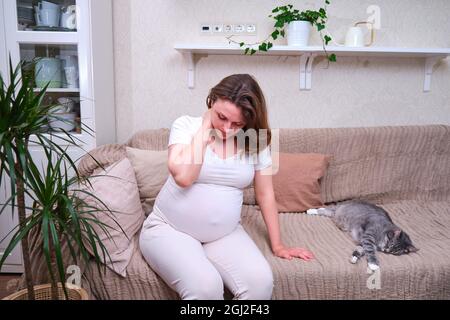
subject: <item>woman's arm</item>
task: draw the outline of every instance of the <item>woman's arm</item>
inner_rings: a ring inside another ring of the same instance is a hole
[[[314,257],[312,253],[305,249],[301,248],[288,248],[282,243],[278,218],[279,214],[273,189],[272,175],[262,174],[260,170],[256,170],[255,175],[254,182],[255,196],[262,213],[264,221],[267,227],[272,250],[275,255],[282,258],[291,259],[294,257],[298,257],[308,261]]]
[[[210,109],[204,113],[202,125],[197,131],[192,139],[190,144],[174,144],[168,147],[168,169],[177,184],[182,187],[188,187],[197,179],[202,165],[205,151],[208,144],[212,142],[213,136],[210,135],[210,130],[212,129],[210,113]]]

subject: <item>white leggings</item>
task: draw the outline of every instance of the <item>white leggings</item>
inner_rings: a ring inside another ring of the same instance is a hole
[[[224,284],[229,289],[236,299],[267,300],[271,299],[273,287],[273,274],[270,266],[260,250],[249,236],[240,223],[234,231],[219,239],[209,242],[203,243],[185,233],[179,231],[172,227],[158,211],[153,210],[144,223],[140,236],[140,250],[152,269],[165,281],[167,285],[177,292],[183,300],[197,299],[202,300],[224,300]]]

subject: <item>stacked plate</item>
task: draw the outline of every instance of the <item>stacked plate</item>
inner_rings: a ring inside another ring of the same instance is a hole
[[[20,0],[22,1],[18,1],[17,8],[18,20],[23,23],[32,24],[35,22],[34,15],[34,11],[33,7],[32,2],[31,0],[26,1],[24,0]]]

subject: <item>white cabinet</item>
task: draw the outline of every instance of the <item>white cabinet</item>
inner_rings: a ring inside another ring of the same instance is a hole
[[[112,14],[111,0],[0,0],[0,71],[4,78],[9,78],[9,54],[14,67],[21,60],[30,60],[36,57],[42,58],[40,64],[23,72],[33,72],[37,92],[44,83],[50,82],[44,102],[57,103],[63,98],[70,99],[71,112],[75,113],[75,124],[70,132],[79,142],[79,148],[69,147],[68,152],[74,160],[79,159],[83,154],[99,145],[116,142],[114,95]],[[22,267],[20,249],[18,246],[0,272],[22,272]],[[10,208],[0,216],[0,241],[18,222],[11,217]],[[9,181],[5,179],[1,183],[0,203],[4,203],[8,196]],[[31,145],[31,153],[37,162],[46,157],[38,145]],[[7,241],[0,243],[0,254],[4,251]],[[85,126],[93,130],[90,135]],[[61,146],[68,144],[61,140]],[[55,18],[60,20],[56,26]]]

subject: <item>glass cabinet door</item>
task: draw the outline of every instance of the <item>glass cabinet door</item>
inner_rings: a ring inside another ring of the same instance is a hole
[[[94,126],[93,113],[92,84],[90,75],[92,71],[90,51],[90,45],[89,0],[2,0],[7,52],[11,55],[13,65],[17,65],[21,60],[30,62],[22,72],[31,74],[34,81],[35,91],[39,92],[44,86],[48,85],[43,103],[56,105],[54,111],[58,113],[58,119],[54,119],[45,130],[60,132],[64,131],[80,135],[79,139],[85,144],[94,144],[93,136],[85,135]]]
[[[30,62],[22,72],[30,74],[34,80],[35,91],[37,92],[47,85],[48,85],[43,103],[48,104],[55,105],[54,110],[58,119],[51,121],[49,127],[45,130],[59,131],[63,131],[74,133],[81,133],[81,120],[79,77],[78,54],[77,45],[63,44],[37,44],[24,43],[19,44],[20,50],[20,60]]]
[[[18,30],[29,31],[63,31],[74,32],[77,28],[77,8],[75,0],[50,0],[46,1],[42,0],[17,0],[17,18]]]

